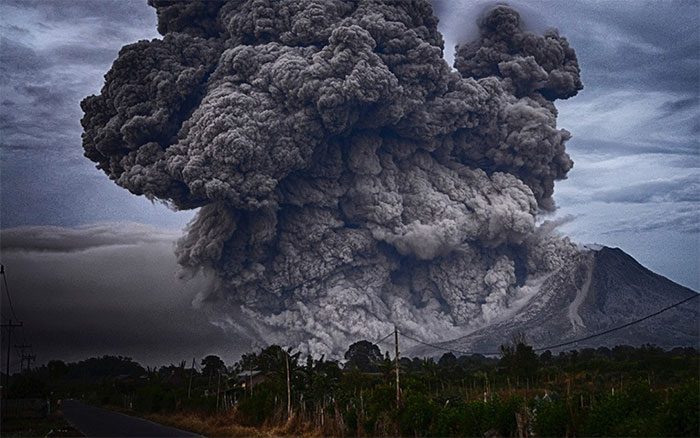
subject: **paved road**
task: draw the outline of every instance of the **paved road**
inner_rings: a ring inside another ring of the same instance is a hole
[[[65,418],[77,429],[87,437],[199,437],[199,435],[173,428],[164,426],[150,421],[87,405],[76,400],[63,400],[61,409]]]

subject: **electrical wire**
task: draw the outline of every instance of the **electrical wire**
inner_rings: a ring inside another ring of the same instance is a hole
[[[16,321],[17,320],[18,320],[16,313],[13,306],[9,290],[6,273],[5,272],[4,265],[0,265],[0,274],[2,275],[6,293],[9,305],[12,315]]]
[[[501,353],[485,352],[470,352],[444,347],[426,342],[415,338],[402,332],[398,332],[403,336],[411,340],[416,342],[433,348],[450,352],[457,353],[463,355],[474,355],[478,354],[486,356],[487,355],[493,355]]]
[[[8,283],[4,265],[0,265],[0,274],[3,278],[3,282],[9,306],[14,320],[19,322],[19,319],[14,308],[11,297]],[[25,330],[23,323],[19,328],[21,329],[21,337],[23,345],[27,346],[31,356],[35,354],[32,346],[28,342]],[[2,312],[2,317],[9,322],[13,321]]]
[[[392,332],[390,332],[390,333],[379,340],[377,341],[372,341],[373,344],[379,344],[381,343],[394,334],[393,330]]]
[[[694,295],[672,305],[666,307],[658,311],[636,320],[624,324],[598,333],[584,337],[548,346],[544,347],[535,348],[534,351],[541,351],[564,346],[590,339],[610,333],[630,326],[651,318],[700,296],[700,294],[694,294]]]
[[[587,340],[607,334],[639,323],[651,318],[700,296],[700,294],[694,294],[694,295],[643,317],[598,333],[560,343],[537,348],[533,348],[533,351],[540,351],[553,349]],[[496,355],[501,352],[468,352],[445,347],[420,340],[404,333],[400,332],[402,336],[426,346],[445,351],[467,355],[481,354],[482,355]],[[441,341],[441,343],[455,341]]]

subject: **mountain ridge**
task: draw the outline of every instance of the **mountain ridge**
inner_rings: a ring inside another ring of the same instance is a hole
[[[441,348],[467,352],[498,353],[501,344],[510,342],[515,335],[523,332],[528,343],[537,349],[593,335],[641,318],[698,293],[646,268],[619,248],[602,247],[598,249],[588,248],[578,254],[562,268],[552,273],[526,303],[510,317],[484,326],[462,337],[436,344]],[[558,348],[552,351],[605,346],[653,344],[663,348],[672,348],[678,346],[693,346],[697,348],[700,343],[699,308],[697,301],[691,300],[654,317],[611,333]],[[407,349],[410,355],[437,356],[445,351],[422,345]]]

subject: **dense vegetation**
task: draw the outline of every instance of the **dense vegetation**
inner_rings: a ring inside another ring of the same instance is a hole
[[[12,378],[10,397],[48,396],[82,398],[89,402],[130,410],[142,415],[159,413],[166,418],[193,412],[236,425],[269,428],[286,425],[286,433],[316,432],[325,435],[515,436],[529,434],[540,436],[695,436],[699,434],[700,401],[698,375],[700,356],[694,348],[678,348],[668,352],[652,346],[587,349],[553,354],[548,351],[538,355],[521,340],[503,348],[499,359],[476,355],[457,357],[450,352],[436,359],[401,358],[401,404],[397,410],[394,362],[373,343],[364,341],[351,345],[342,364],[332,360],[305,358],[276,346],[245,355],[229,368],[217,356],[204,357],[198,370],[183,363],[147,370],[128,358],[107,356],[68,364],[56,361]],[[247,377],[237,377],[251,370],[259,371],[252,392]],[[288,369],[292,417],[288,419],[287,391]]]

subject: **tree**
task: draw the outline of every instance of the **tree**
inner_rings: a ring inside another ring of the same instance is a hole
[[[447,353],[443,354],[443,356],[439,359],[438,364],[439,367],[445,370],[451,370],[458,365],[457,359],[451,351]]]
[[[501,352],[502,356],[500,365],[506,368],[511,375],[522,377],[532,377],[536,373],[539,366],[538,357],[531,346],[527,344],[524,334],[518,333],[513,336],[512,343],[501,345]]]
[[[47,367],[49,375],[49,378],[55,381],[63,378],[68,372],[68,367],[66,363],[61,360],[52,360],[47,363]]]
[[[379,371],[379,365],[383,362],[383,357],[379,348],[377,345],[365,340],[351,344],[344,357],[347,361],[345,365],[345,369],[355,369],[364,372],[375,372]]]
[[[218,372],[222,372],[226,370],[225,364],[221,358],[215,355],[207,355],[201,362],[203,369],[202,371],[204,375],[213,376],[217,374]]]
[[[108,377],[115,377],[125,375],[136,377],[142,375],[145,371],[142,366],[128,357],[106,355],[99,358],[91,358],[72,364],[68,365],[68,374],[70,377],[90,380]]]

